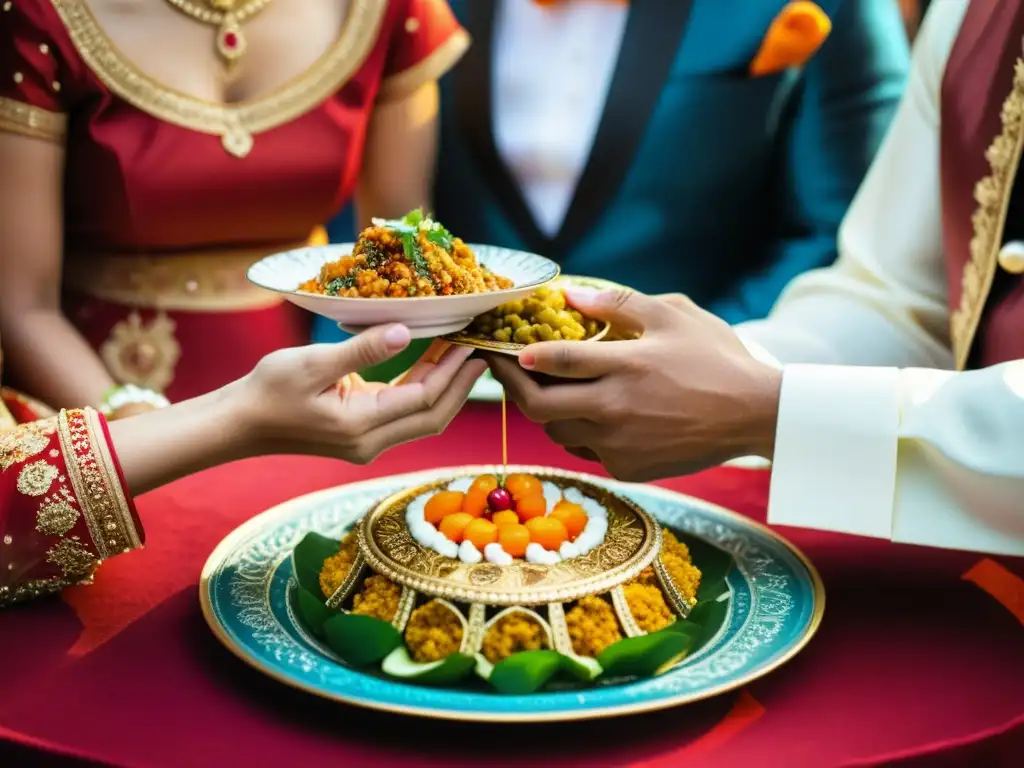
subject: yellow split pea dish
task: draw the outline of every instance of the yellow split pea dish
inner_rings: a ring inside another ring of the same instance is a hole
[[[731,555],[699,539],[663,527],[633,502],[571,473],[516,467],[507,474],[491,473],[458,476],[409,489],[383,501],[337,541],[311,532],[293,553],[295,609],[303,625],[349,666],[377,669],[387,676],[420,684],[453,686],[485,683],[500,693],[523,695],[550,688],[588,686],[655,675],[671,668],[706,644],[724,623],[728,610],[727,575],[732,566]]]

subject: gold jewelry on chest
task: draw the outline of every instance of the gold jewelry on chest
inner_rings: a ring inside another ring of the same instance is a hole
[[[269,6],[272,0],[205,0],[166,0],[173,8],[199,22],[217,27],[215,43],[216,51],[228,68],[238,62],[246,51],[247,41],[242,29],[241,25]]]

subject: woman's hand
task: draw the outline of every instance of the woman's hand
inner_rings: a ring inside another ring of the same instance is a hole
[[[247,378],[223,390],[226,404],[230,402],[254,447],[261,453],[297,453],[333,456],[362,465],[394,446],[443,431],[463,405],[475,381],[487,368],[481,360],[469,360],[472,349],[433,346],[396,385],[366,383],[355,372],[388,360],[405,349],[412,339],[407,328],[396,325],[371,329],[340,344],[323,344],[278,351],[264,358]]]
[[[340,344],[321,344],[275,352],[263,359],[249,375],[215,392],[153,412],[111,422],[109,430],[131,492],[139,494],[180,477],[233,460],[260,455],[289,453],[328,456],[363,465],[393,446],[441,432],[460,410],[477,378],[487,369],[483,360],[469,360],[472,349],[450,347],[440,356],[436,345],[395,385],[365,383],[355,372],[387,360],[405,349],[410,341],[409,330],[401,326],[376,327]]]

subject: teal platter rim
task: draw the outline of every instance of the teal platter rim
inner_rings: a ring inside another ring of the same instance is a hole
[[[510,696],[475,687],[452,689],[425,687],[347,666],[302,627],[292,612],[290,595],[294,582],[289,554],[309,530],[338,538],[383,498],[408,487],[441,478],[494,471],[494,466],[466,466],[424,471],[363,481],[307,494],[274,507],[242,524],[214,549],[202,571],[198,592],[204,617],[218,641],[243,662],[278,681],[323,698],[380,711],[438,719],[485,722],[550,722],[620,716],[678,706],[732,691],[785,665],[812,639],[822,620],[825,602],[824,586],[814,566],[799,550],[769,528],[722,507],[655,486],[629,484],[590,475],[531,466],[508,468],[513,471],[552,472],[598,484],[635,501],[667,527],[731,552],[736,564],[728,578],[729,611],[722,629],[702,650],[658,677],[629,682],[551,690],[523,696]]]

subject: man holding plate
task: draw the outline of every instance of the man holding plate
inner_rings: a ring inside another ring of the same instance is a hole
[[[637,340],[585,345],[556,343],[531,346],[516,360],[495,359],[491,367],[520,407],[572,453],[601,461],[613,475],[635,481],[682,474],[750,453],[773,459],[769,522],[884,538],[900,542],[1024,556],[1024,276],[1024,185],[1016,183],[1024,141],[1024,0],[950,0],[933,5],[918,37],[909,85],[891,130],[840,230],[838,263],[793,280],[768,319],[731,328],[682,296],[651,297],[629,292],[573,293],[573,301],[582,312],[643,333]],[[576,380],[542,387],[527,371]]]

